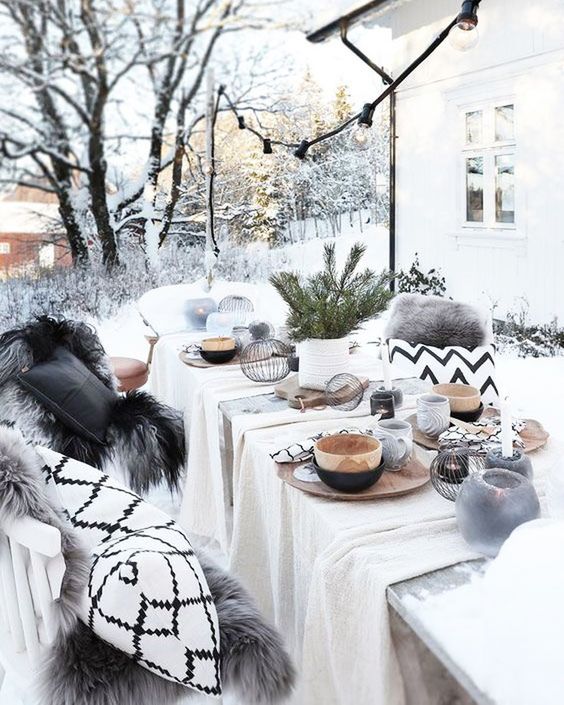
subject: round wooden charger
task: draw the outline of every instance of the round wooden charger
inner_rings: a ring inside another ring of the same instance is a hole
[[[363,501],[386,498],[403,495],[416,490],[426,484],[430,480],[429,469],[413,457],[406,466],[397,472],[385,471],[382,476],[372,487],[357,493],[346,493],[335,490],[326,485],[320,480],[316,482],[306,482],[296,479],[293,474],[296,467],[305,463],[277,464],[278,477],[291,486],[313,495],[329,499],[347,501]]]
[[[210,363],[200,357],[192,356],[182,350],[179,355],[179,357],[182,362],[190,366],[203,369],[213,367],[220,367],[225,366],[240,365],[240,359],[238,354],[230,361],[225,363],[217,364]]]
[[[524,429],[519,434],[524,443],[524,452],[529,453],[544,446],[549,438],[549,434],[544,428],[540,422],[532,419],[524,419],[525,425]],[[413,414],[404,420],[410,423],[413,429],[413,436],[416,443],[425,448],[432,450],[438,450],[439,444],[437,439],[433,439],[427,436],[420,431],[417,425],[417,414]],[[496,409],[490,407],[486,409],[482,417],[494,417],[500,415]]]

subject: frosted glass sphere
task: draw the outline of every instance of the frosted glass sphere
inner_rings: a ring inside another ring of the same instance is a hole
[[[483,470],[470,476],[463,482],[455,503],[457,524],[462,535],[469,545],[478,552],[491,557],[496,556],[502,545],[516,527],[540,516],[540,506],[538,497],[532,483],[524,476],[508,470],[497,468]]]
[[[234,323],[234,317],[232,313],[228,312],[214,312],[208,316],[206,324],[206,331],[212,336],[225,337],[229,337],[233,331]]]
[[[186,302],[184,310],[186,319],[189,329],[204,329],[209,315],[217,310],[217,304],[212,298],[198,298],[196,299],[191,299]]]

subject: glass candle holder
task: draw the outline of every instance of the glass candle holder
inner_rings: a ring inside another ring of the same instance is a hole
[[[540,506],[538,497],[532,483],[521,474],[498,468],[483,470],[470,476],[463,482],[455,504],[457,521],[460,532],[469,545],[478,552],[491,557],[496,556],[503,543],[517,526],[540,517]]]
[[[511,457],[503,457],[501,446],[490,449],[487,454],[485,460],[485,468],[503,468],[520,474],[526,477],[527,479],[532,480],[533,476],[533,467],[530,459],[521,449],[514,449]]]
[[[466,446],[458,445],[442,445],[430,466],[430,474],[432,485],[441,496],[451,501],[455,500],[465,479],[470,475],[483,469],[483,460],[479,454]]]
[[[212,298],[200,298],[198,299],[191,299],[186,302],[184,310],[187,323],[190,329],[205,329],[207,321],[209,315],[217,311],[217,304]]]
[[[383,387],[378,387],[376,391],[380,392],[384,392],[391,393],[394,398],[395,410],[401,407],[403,403],[403,399],[404,397],[403,392],[400,388],[393,386],[391,390],[387,390]]]
[[[391,392],[385,391],[386,392],[374,391],[370,398],[370,405],[371,415],[380,415],[380,419],[390,419],[395,417],[395,407],[394,398]]]

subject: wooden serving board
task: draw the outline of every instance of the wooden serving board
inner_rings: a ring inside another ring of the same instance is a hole
[[[346,493],[335,490],[326,485],[320,480],[316,482],[306,482],[296,479],[293,474],[297,467],[307,463],[276,464],[278,477],[291,486],[310,494],[329,499],[343,501],[364,501],[389,498],[403,495],[414,491],[425,485],[430,479],[429,469],[413,457],[409,463],[398,472],[384,471],[382,476],[372,487],[357,493]]]
[[[299,387],[299,376],[296,372],[275,387],[275,395],[280,398],[287,400],[290,408],[300,409],[327,406],[327,399],[323,390],[315,390]],[[365,390],[369,386],[369,380],[365,377],[358,378]],[[300,397],[303,404],[303,408],[300,402]]]
[[[240,359],[238,354],[229,362],[218,364],[214,364],[206,361],[200,357],[194,357],[183,351],[181,351],[178,356],[182,362],[190,366],[203,369],[205,368],[238,365],[240,365]]]
[[[524,444],[524,452],[529,453],[544,446],[549,438],[549,434],[544,428],[540,422],[532,419],[522,419],[525,423],[525,427],[519,434]],[[405,419],[412,425],[414,441],[419,445],[430,450],[438,450],[439,446],[438,440],[429,437],[422,433],[417,424],[417,414],[414,414]],[[486,409],[481,418],[494,417],[499,415],[498,409],[490,408]]]

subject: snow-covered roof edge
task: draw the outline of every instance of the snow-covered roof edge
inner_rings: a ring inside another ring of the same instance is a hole
[[[307,37],[308,41],[315,43],[321,42],[340,32],[341,23],[345,20],[349,26],[361,23],[375,24],[380,17],[393,10],[412,1],[413,0],[371,0],[360,5],[355,5],[335,19],[329,21],[318,29],[308,33]]]

